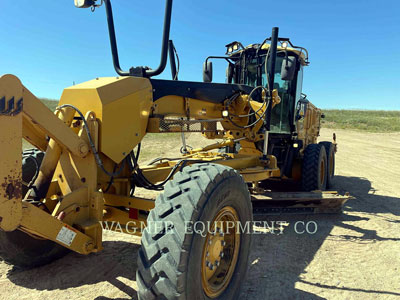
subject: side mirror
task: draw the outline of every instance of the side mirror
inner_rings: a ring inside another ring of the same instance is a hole
[[[234,72],[235,66],[233,64],[229,63],[227,70],[227,83],[231,83],[233,82]]]
[[[302,97],[297,103],[296,121],[301,120],[299,119],[305,118],[307,111],[309,101],[304,97],[302,93]]]
[[[74,3],[77,8],[87,8],[93,6],[95,4],[95,0],[74,0]]]
[[[293,80],[295,74],[296,66],[296,57],[292,56],[287,56],[289,57],[285,57],[282,63],[281,74],[281,79],[284,80],[290,81]]]
[[[203,82],[212,82],[213,69],[212,68],[212,62],[210,61],[206,61],[208,62],[204,62],[203,67]]]

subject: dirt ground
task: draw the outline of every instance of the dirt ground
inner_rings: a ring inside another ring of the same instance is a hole
[[[241,299],[400,299],[400,133],[380,134],[336,130],[339,143],[336,164],[337,175],[334,188],[341,192],[349,191],[355,198],[347,203],[342,214],[332,215],[298,215],[262,216],[256,219],[271,221],[285,221],[289,223],[281,235],[266,234],[254,235],[248,277],[243,283]],[[43,267],[26,271],[17,271],[0,261],[0,299],[137,299],[135,275],[136,267],[136,256],[139,246],[139,238],[127,235],[105,232],[104,252],[87,256],[82,256],[72,253],[60,260]],[[294,229],[296,221],[308,222],[313,221],[318,225],[316,234],[297,234]],[[334,130],[324,129],[320,140],[329,140]],[[169,145],[168,153],[175,145]]]

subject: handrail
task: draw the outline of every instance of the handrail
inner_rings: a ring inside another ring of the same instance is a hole
[[[158,75],[162,73],[165,69],[167,62],[168,49],[168,45],[170,30],[171,19],[172,9],[172,4],[173,0],[166,0],[166,4],[164,22],[163,35],[161,51],[161,57],[159,66],[155,70],[149,69],[142,67],[130,68],[128,72],[121,69],[119,60],[117,44],[114,23],[111,2],[111,0],[104,0],[106,11],[109,34],[111,49],[113,60],[113,64],[116,71],[119,75],[124,76],[133,76],[150,77]]]
[[[124,71],[120,68],[120,66],[118,52],[116,39],[115,32],[111,2],[110,0],[105,0],[104,3],[105,3],[107,19],[111,49],[112,53],[113,62],[115,70],[119,75],[124,76],[128,76],[130,72]]]

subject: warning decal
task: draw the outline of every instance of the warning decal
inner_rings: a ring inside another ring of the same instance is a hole
[[[70,246],[72,243],[76,235],[76,232],[75,232],[67,227],[68,226],[63,226],[59,232],[56,238],[56,240],[66,245]]]

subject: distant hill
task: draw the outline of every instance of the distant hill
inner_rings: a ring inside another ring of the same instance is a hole
[[[53,111],[55,111],[56,108],[58,104],[58,100],[55,99],[41,98],[40,99],[47,107]]]

